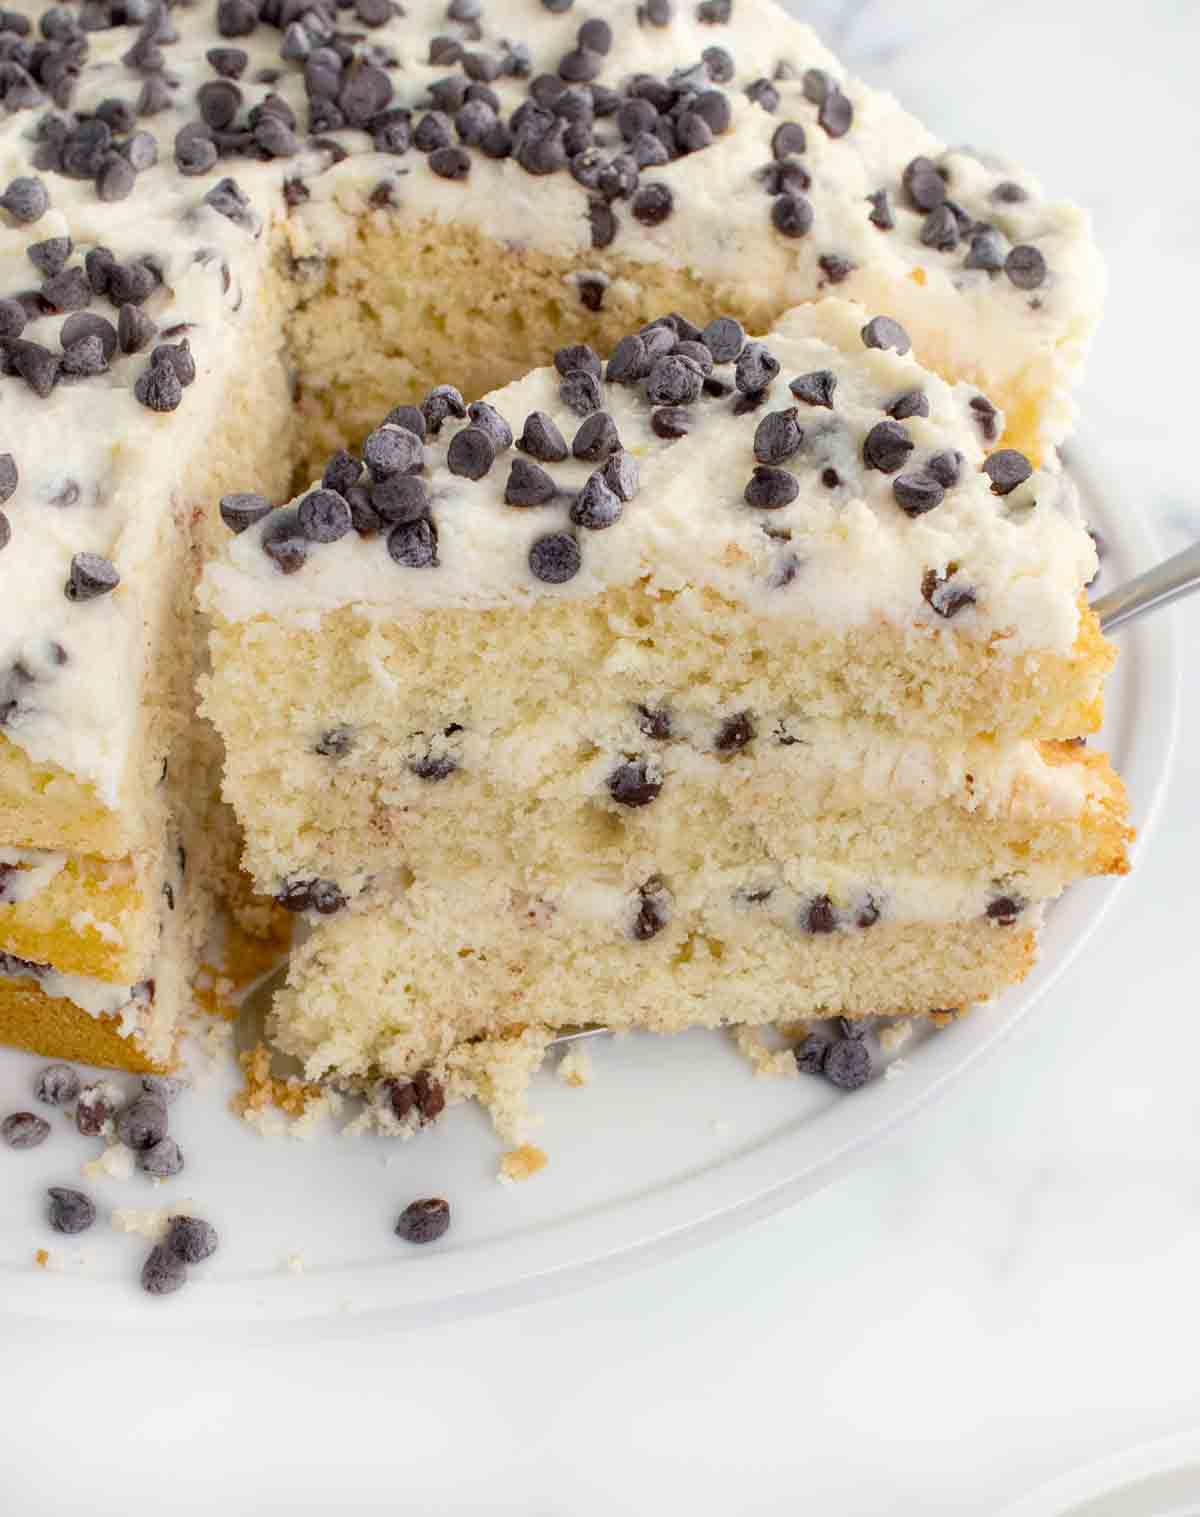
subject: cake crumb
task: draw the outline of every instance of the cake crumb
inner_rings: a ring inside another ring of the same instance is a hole
[[[897,1058],[890,1062],[884,1071],[884,1079],[889,1080],[899,1078],[908,1072],[910,1066],[906,1060]]]
[[[504,1154],[501,1158],[499,1176],[501,1183],[508,1184],[525,1181],[548,1165],[548,1157],[542,1149],[531,1145],[523,1145]]]
[[[557,1066],[557,1074],[562,1081],[569,1086],[577,1088],[588,1085],[593,1077],[594,1067],[589,1052],[583,1046],[571,1045],[560,1059]]]
[[[44,1248],[38,1248],[34,1255],[34,1261],[36,1266],[46,1270],[49,1266],[51,1257],[49,1251]]]
[[[135,1163],[134,1151],[120,1142],[113,1142],[96,1158],[82,1165],[82,1172],[85,1177],[95,1179],[105,1177],[122,1182],[128,1181],[134,1175]]]
[[[880,1046],[885,1055],[893,1055],[912,1037],[913,1031],[912,1019],[906,1018],[888,1025],[880,1031],[879,1038]]]
[[[290,1129],[297,1136],[309,1136],[318,1117],[334,1109],[330,1091],[320,1086],[293,1076],[282,1080],[271,1074],[271,1050],[261,1040],[254,1048],[238,1055],[244,1078],[243,1088],[230,1100],[233,1111],[266,1136]],[[271,1119],[276,1112],[297,1122],[309,1115],[312,1120],[301,1130]],[[319,1113],[310,1113],[310,1108],[319,1102]]]
[[[289,1276],[296,1277],[304,1276],[306,1269],[306,1262],[303,1254],[299,1252],[293,1252],[287,1256],[284,1262],[284,1269]]]
[[[786,1078],[796,1077],[798,1072],[791,1047],[771,1048],[764,1035],[772,1029],[737,1025],[732,1030],[733,1039],[739,1051],[749,1062],[756,1076]]]
[[[117,1231],[140,1235],[152,1242],[159,1242],[165,1236],[169,1222],[175,1216],[192,1214],[195,1210],[195,1203],[190,1198],[180,1200],[169,1207],[154,1209],[122,1208],[114,1209],[111,1216],[112,1225]]]

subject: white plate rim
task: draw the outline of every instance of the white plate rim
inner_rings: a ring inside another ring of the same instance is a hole
[[[1193,1468],[1197,1471],[1196,1500],[1200,1505],[1200,1430],[1190,1430],[1129,1448],[1056,1477],[1004,1508],[997,1517],[1071,1517],[1071,1512],[1085,1502],[1094,1502],[1108,1496],[1119,1496],[1126,1487]]]
[[[392,1323],[426,1324],[459,1319],[558,1295],[661,1263],[766,1218],[831,1184],[974,1068],[1026,1018],[1071,966],[1114,903],[1123,879],[1087,880],[1056,905],[1045,930],[1042,958],[1026,981],[980,1016],[967,1017],[925,1044],[903,1079],[878,1081],[821,1114],[824,1142],[821,1156],[797,1166],[795,1137],[783,1133],[715,1163],[697,1164],[698,1172],[538,1229],[478,1244],[461,1252],[446,1247],[407,1261],[402,1271],[383,1261],[329,1269],[310,1276],[216,1279],[179,1299],[176,1324],[280,1322],[385,1313]],[[1122,772],[1135,806],[1141,852],[1153,831],[1165,794],[1179,721],[1180,661],[1176,611],[1167,610],[1117,634],[1119,642],[1137,646],[1137,717]],[[111,1282],[82,1275],[49,1279],[40,1271],[6,1271],[0,1315],[59,1320],[145,1321],[145,1300],[113,1292]],[[1120,558],[1148,567],[1158,556],[1151,532],[1138,515],[1112,503],[1105,485],[1081,459],[1088,449],[1086,434],[1074,442],[1070,467],[1089,501],[1100,503],[1099,524]],[[530,1269],[531,1246],[539,1261]]]

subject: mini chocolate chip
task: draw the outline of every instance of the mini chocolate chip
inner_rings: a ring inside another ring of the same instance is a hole
[[[314,746],[314,752],[325,757],[343,757],[354,747],[354,729],[347,725],[342,724],[324,731]]]
[[[604,296],[608,287],[607,277],[590,278],[580,275],[577,280],[577,287],[581,303],[589,311],[598,312],[603,309]]]
[[[552,477],[535,463],[531,463],[522,458],[515,458],[512,462],[503,498],[507,504],[518,507],[532,507],[544,505],[553,500],[558,490]],[[561,457],[567,456],[564,442]],[[528,433],[529,424],[527,420],[526,429]]]
[[[195,362],[186,336],[179,344],[163,344],[155,348],[151,353],[151,365],[166,363],[171,366],[181,386],[186,388],[195,380],[196,374]]]
[[[671,214],[674,207],[674,194],[668,185],[658,182],[651,182],[642,187],[634,196],[631,208],[634,218],[645,226],[657,226],[664,222]]]
[[[945,487],[930,473],[918,472],[897,475],[893,482],[893,493],[897,502],[910,517],[920,516],[940,505],[944,501]]]
[[[56,312],[73,312],[86,308],[91,298],[91,290],[83,267],[67,268],[44,282],[40,293],[42,297]]]
[[[21,301],[10,298],[1,298],[0,303],[0,338],[18,338],[29,320]]]
[[[469,426],[456,433],[449,446],[446,457],[447,469],[454,475],[474,480],[482,478],[487,474],[495,460],[496,454],[495,445],[487,432],[476,426]]]
[[[436,149],[429,154],[428,161],[431,171],[440,177],[450,180],[462,180],[468,176],[470,168],[470,157],[464,149],[458,147],[451,146]]]
[[[345,450],[339,450],[330,457],[322,473],[322,486],[343,495],[361,479],[362,466],[358,459]]]
[[[794,476],[783,470],[759,465],[744,490],[744,499],[747,504],[758,509],[767,510],[780,509],[795,500],[799,494],[799,486]]]
[[[577,369],[563,376],[559,389],[560,398],[567,408],[577,415],[584,417],[601,408],[603,399],[601,383],[595,374],[582,369]]]
[[[39,397],[44,399],[50,394],[58,377],[59,369],[59,359],[41,344],[21,339],[9,341],[7,350],[9,363]]]
[[[559,347],[553,355],[554,366],[563,378],[576,371],[582,371],[593,375],[598,379],[602,373],[602,364],[599,356],[588,344],[577,344]]]
[[[663,779],[653,771],[645,759],[639,758],[630,760],[617,766],[610,774],[607,781],[607,787],[614,801],[629,808],[640,808],[653,802],[662,791]]]
[[[227,79],[209,80],[199,87],[196,98],[201,117],[208,127],[218,130],[225,129],[233,123],[243,103],[243,96],[239,86]]]
[[[609,383],[632,384],[645,377],[649,367],[647,359],[646,345],[641,336],[635,334],[621,338],[613,349],[606,367],[605,376]]]
[[[377,482],[398,474],[406,474],[420,470],[424,461],[423,447],[420,438],[410,430],[391,424],[385,424],[369,434],[363,445],[363,459],[373,479]]]
[[[803,1074],[818,1075],[822,1073],[825,1057],[830,1045],[829,1040],[817,1034],[808,1034],[792,1051],[798,1070]]]
[[[639,468],[635,456],[623,449],[618,448],[608,458],[600,472],[601,477],[606,485],[620,501],[627,502],[633,499],[637,492],[639,484]]]
[[[39,1073],[35,1087],[36,1098],[42,1103],[56,1107],[66,1105],[76,1100],[80,1092],[81,1084],[78,1074],[72,1067],[64,1063],[56,1063],[46,1067]]]
[[[203,1220],[187,1216],[176,1216],[171,1218],[165,1242],[171,1253],[188,1264],[199,1264],[216,1253],[219,1242],[217,1231],[211,1224]]]
[[[65,587],[65,593],[68,599],[81,602],[97,598],[112,592],[120,582],[118,571],[108,559],[91,553],[77,553],[72,557],[69,578]]]
[[[424,1244],[436,1241],[445,1235],[450,1225],[450,1208],[448,1202],[440,1198],[427,1198],[411,1202],[400,1215],[395,1226],[396,1235],[411,1243]]]
[[[1024,290],[1034,290],[1044,283],[1047,273],[1047,267],[1043,254],[1033,245],[1017,245],[1010,251],[1004,265],[1005,274],[1017,288]]]
[[[63,271],[73,251],[73,244],[70,236],[60,236],[50,238],[28,245],[25,254],[44,277],[53,277]]]
[[[825,935],[835,932],[837,925],[837,914],[829,895],[817,895],[811,899],[807,906],[802,910],[799,924],[803,930],[816,935]]]
[[[714,83],[722,84],[730,82],[734,77],[736,71],[733,56],[725,49],[718,46],[710,46],[703,50],[702,61],[708,76]]]
[[[673,353],[659,359],[654,364],[646,381],[646,396],[652,405],[685,405],[699,399],[702,389],[704,376],[699,366],[692,361]]]
[[[1025,900],[1018,895],[998,897],[990,902],[985,911],[986,918],[1000,926],[1012,926],[1027,904]]]
[[[2,453],[0,457],[0,505],[10,499],[17,487],[19,480],[19,475],[15,461],[11,453]]]
[[[37,177],[21,176],[11,180],[0,199],[0,205],[18,224],[32,224],[41,218],[49,207],[49,197],[42,181]]]
[[[437,565],[437,537],[436,530],[431,520],[424,518],[414,521],[397,524],[390,531],[387,541],[388,555],[399,565],[412,568],[423,568]]]
[[[881,230],[892,230],[895,225],[894,215],[892,211],[888,194],[886,190],[882,189],[867,196],[868,201],[872,207],[868,217],[869,221]]]
[[[6,1145],[14,1149],[28,1149],[38,1146],[49,1137],[51,1130],[50,1124],[44,1119],[31,1112],[16,1112],[4,1118],[0,1125],[0,1137]]]
[[[513,444],[513,433],[506,420],[496,408],[484,401],[475,401],[468,408],[468,417],[474,425],[488,436],[497,454],[508,449]]]
[[[832,85],[827,91],[819,107],[817,121],[829,137],[836,139],[843,137],[849,130],[853,122],[853,105],[836,85]]]
[[[655,409],[651,416],[651,427],[655,435],[665,440],[675,440],[687,435],[691,428],[693,420],[692,414],[683,407],[666,406]]]
[[[262,536],[260,544],[264,553],[272,560],[281,573],[290,574],[297,572],[302,568],[308,557],[308,544],[299,528],[297,514],[293,509],[274,512]]]
[[[605,200],[592,197],[588,203],[588,213],[591,235],[591,244],[594,249],[600,249],[610,246],[615,239],[618,228],[617,217]]]
[[[145,348],[153,337],[156,329],[153,321],[135,304],[127,302],[120,306],[118,313],[117,332],[121,351],[126,354],[135,353]]]
[[[944,252],[950,252],[956,249],[960,240],[959,224],[949,203],[943,203],[929,212],[921,228],[920,240],[923,245]]]
[[[746,342],[736,362],[736,387],[742,394],[755,395],[762,394],[778,375],[780,366],[778,360],[761,342]]]
[[[947,195],[946,184],[935,163],[927,157],[919,156],[909,162],[903,171],[902,183],[912,205],[922,212],[930,212],[943,203]]]
[[[886,316],[878,316],[871,319],[862,329],[861,335],[865,346],[870,349],[892,350],[902,356],[911,350],[911,341],[905,329],[895,320]]]
[[[837,385],[837,376],[831,370],[818,370],[799,376],[790,383],[789,388],[796,399],[808,405],[833,409],[833,398]]]
[[[691,100],[691,114],[700,117],[713,135],[722,135],[729,129],[732,119],[732,110],[728,97],[721,91],[708,89],[703,91]]]
[[[168,1105],[173,1104],[187,1087],[185,1080],[173,1077],[157,1075],[142,1075],[140,1082],[142,1090]]]
[[[1005,497],[1018,486],[1031,477],[1033,471],[1031,463],[1024,454],[1014,449],[1001,449],[990,455],[983,464],[983,469],[991,481],[993,494]]]
[[[219,507],[221,519],[230,531],[240,534],[268,515],[272,509],[270,502],[260,494],[246,492],[229,494],[220,498]]]
[[[644,942],[654,938],[668,923],[669,900],[662,881],[658,876],[640,886],[637,909],[631,928],[631,936],[635,941]]]
[[[582,48],[586,48],[600,55],[607,55],[611,49],[613,41],[613,32],[609,23],[601,19],[590,19],[581,25],[577,33],[577,43]]]
[[[322,488],[310,492],[300,501],[297,512],[298,525],[303,536],[311,542],[330,543],[338,540],[350,532],[352,525],[350,507],[340,494],[330,489]]]
[[[81,1191],[64,1187],[50,1187],[47,1192],[49,1203],[47,1211],[47,1221],[54,1231],[67,1235],[77,1235],[89,1229],[96,1220],[95,1204]]]
[[[1005,267],[1004,239],[993,228],[987,228],[972,235],[968,252],[964,261],[964,268],[996,272]]]
[[[841,284],[855,270],[856,266],[851,259],[835,254],[822,254],[818,260],[818,264],[830,284]]]
[[[146,1093],[134,1098],[116,1117],[116,1133],[121,1142],[135,1151],[149,1149],[167,1135],[168,1118],[165,1103]]]
[[[773,200],[771,207],[771,220],[776,230],[790,238],[799,238],[807,235],[812,226],[814,217],[813,208],[807,197],[801,194],[782,193]]]
[[[175,410],[181,402],[183,388],[173,366],[165,363],[159,364],[151,362],[135,382],[134,393],[137,400],[148,409],[160,413],[166,413]]]
[[[590,530],[603,530],[613,525],[621,516],[623,509],[621,500],[607,484],[601,473],[597,471],[589,477],[580,493],[572,503],[569,514],[572,523]]]
[[[922,596],[938,615],[948,619],[967,607],[976,603],[976,593],[971,586],[953,583],[958,571],[958,564],[950,563],[944,574],[930,569],[923,576],[921,587]]]
[[[956,450],[945,450],[929,458],[925,466],[925,471],[940,483],[944,488],[949,489],[958,484],[961,470],[964,460],[963,455]]]
[[[85,311],[72,314],[64,321],[59,338],[65,350],[90,337],[99,338],[105,360],[111,359],[118,345],[118,334],[112,323],[95,313]]]
[[[182,1288],[187,1282],[187,1264],[164,1243],[158,1243],[152,1248],[143,1265],[141,1273],[141,1286],[147,1293],[158,1296],[170,1294]]]
[[[568,456],[567,445],[554,420],[545,412],[533,411],[526,418],[523,431],[517,445],[520,449],[541,462],[560,462]],[[543,501],[509,500],[508,490],[512,490],[515,480],[519,491],[535,477],[516,470],[517,459],[509,479],[505,498],[511,504],[539,504]],[[538,474],[549,483],[551,494],[555,491],[553,481],[539,469]]]
[[[96,336],[85,336],[69,346],[65,345],[61,362],[62,373],[85,377],[98,375],[107,369],[107,362],[101,340]]]
[[[215,47],[208,50],[205,56],[211,67],[223,78],[238,79],[249,64],[249,55],[240,48]]]
[[[755,432],[753,444],[754,456],[760,464],[780,464],[799,451],[804,439],[804,434],[797,422],[797,411],[795,407],[768,414],[760,421]]]
[[[717,752],[728,753],[739,751],[748,745],[756,735],[756,729],[752,718],[748,712],[741,712],[727,718],[719,725],[714,741],[714,747]]]
[[[887,415],[898,421],[908,419],[913,416],[928,417],[931,413],[931,408],[927,397],[922,390],[916,389],[905,392],[896,398],[886,409]]]
[[[777,127],[771,138],[771,149],[773,157],[778,161],[793,155],[804,154],[807,146],[806,135],[802,125],[794,121],[786,121]]]
[[[530,547],[528,558],[531,571],[536,578],[546,583],[555,584],[566,583],[578,573],[582,563],[582,556],[577,542],[571,534],[560,532],[543,535],[536,539]]]
[[[426,420],[421,408],[411,405],[401,405],[392,409],[385,418],[384,425],[397,426],[412,433],[423,441],[426,435]]]
[[[571,450],[575,458],[590,462],[602,462],[615,450],[620,448],[620,440],[615,422],[607,412],[599,411],[584,420],[574,437]]]
[[[662,741],[670,739],[672,735],[672,722],[670,710],[665,706],[650,707],[640,704],[635,707],[636,721],[639,728],[646,736]]]
[[[905,428],[900,424],[891,420],[875,424],[866,435],[863,445],[862,456],[867,467],[889,474],[895,473],[903,467],[914,446],[913,442]]]
[[[825,1053],[821,1072],[834,1086],[842,1090],[851,1091],[860,1088],[869,1081],[871,1070],[870,1050],[861,1038],[845,1037],[832,1042]]]
[[[421,410],[424,417],[428,433],[435,436],[439,434],[442,425],[447,418],[464,419],[468,413],[461,394],[455,387],[448,385],[441,385],[432,389],[421,403]]]
[[[168,1179],[182,1172],[184,1168],[184,1155],[177,1142],[169,1136],[163,1138],[140,1153],[138,1159],[139,1168],[154,1179]]]
[[[741,324],[732,317],[722,316],[714,319],[704,328],[700,339],[711,353],[714,363],[722,364],[736,361],[745,346],[745,333]]]

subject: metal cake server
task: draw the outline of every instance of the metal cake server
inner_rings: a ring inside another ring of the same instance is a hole
[[[1090,605],[1099,618],[1102,631],[1107,633],[1124,623],[1200,590],[1200,543],[1195,543],[1142,574],[1093,600]]]

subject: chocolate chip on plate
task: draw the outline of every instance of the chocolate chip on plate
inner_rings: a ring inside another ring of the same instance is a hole
[[[171,1252],[188,1264],[200,1263],[215,1253],[219,1242],[217,1231],[210,1223],[201,1219],[183,1215],[171,1218],[165,1242]]]
[[[49,1199],[47,1219],[51,1228],[57,1232],[68,1235],[75,1235],[83,1232],[92,1226],[96,1218],[95,1204],[82,1192],[68,1187],[50,1187],[47,1192]]]
[[[31,1112],[16,1112],[4,1118],[0,1125],[0,1136],[6,1145],[14,1149],[28,1149],[39,1146],[51,1133],[50,1124],[44,1119]]]
[[[413,1244],[424,1244],[433,1242],[445,1235],[450,1225],[450,1208],[448,1202],[441,1198],[425,1198],[410,1203],[399,1216],[394,1229],[398,1236]]]
[[[39,1101],[52,1106],[63,1106],[75,1100],[79,1096],[81,1085],[80,1078],[75,1070],[65,1063],[56,1063],[46,1067],[39,1073],[35,1088],[36,1097]]]

